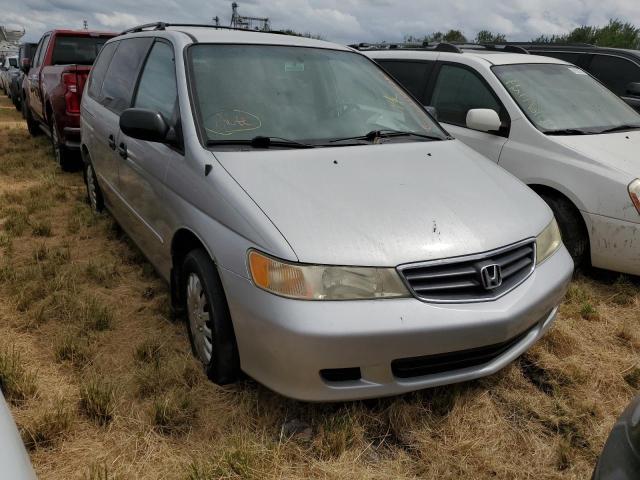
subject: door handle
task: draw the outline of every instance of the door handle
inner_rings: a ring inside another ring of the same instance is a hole
[[[109,135],[108,140],[108,144],[111,149],[114,150],[116,149],[116,145],[115,140],[113,135]]]
[[[121,143],[118,147],[118,152],[120,156],[124,159],[128,158],[127,157],[127,146],[123,143]]]

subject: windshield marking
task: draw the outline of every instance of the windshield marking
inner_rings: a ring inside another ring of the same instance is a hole
[[[207,131],[217,135],[227,136],[239,132],[256,130],[262,127],[262,123],[259,117],[251,113],[235,109],[233,110],[227,110],[216,113],[212,116],[214,123],[214,128],[205,127]]]
[[[596,134],[614,130],[620,130],[640,124],[640,118],[637,113],[612,92],[577,67],[561,64],[514,64],[494,67],[491,69],[521,110],[534,126],[544,133],[560,135]]]

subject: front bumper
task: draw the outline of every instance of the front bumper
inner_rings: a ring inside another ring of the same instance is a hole
[[[592,265],[599,268],[635,275],[640,275],[640,224],[610,217],[582,212],[590,235],[590,244]]]
[[[238,342],[242,368],[246,373],[273,390],[286,396],[307,401],[329,401],[352,400],[393,395],[424,388],[470,380],[491,374],[504,367],[523,353],[546,332],[552,323],[572,275],[573,263],[566,249],[562,248],[538,267],[526,281],[510,293],[492,302],[461,304],[428,304],[413,298],[388,300],[320,302],[285,299],[260,290],[247,279],[227,270],[221,272]],[[519,339],[496,357],[483,364],[409,378],[395,377],[391,365],[394,360],[453,352],[504,343],[515,338]],[[324,379],[319,373],[325,369],[360,369],[360,379],[335,382]]]

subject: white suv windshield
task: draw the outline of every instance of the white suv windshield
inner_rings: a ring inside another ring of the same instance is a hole
[[[493,71],[529,119],[540,130],[549,134],[587,134],[600,133],[619,129],[640,128],[640,115],[610,91],[582,70],[574,66],[557,64],[519,64],[493,67]]]
[[[282,139],[314,145],[339,145],[330,141],[365,135],[373,131],[393,130],[444,139],[447,135],[409,96],[367,58],[351,52],[299,47],[247,45],[221,45],[201,44],[190,47],[190,61],[197,114],[203,134],[209,144],[240,143],[259,137]],[[415,136],[406,136],[411,140],[421,139]]]

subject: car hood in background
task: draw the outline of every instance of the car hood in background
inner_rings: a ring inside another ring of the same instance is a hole
[[[272,221],[289,243],[301,262],[342,265],[385,266],[477,253],[503,246],[537,235],[551,220],[551,213],[542,200],[520,181],[456,140],[448,141],[393,143],[366,146],[305,149],[280,149],[238,152],[215,152],[215,156]]]
[[[31,465],[30,460],[18,431],[11,415],[9,408],[0,391],[0,478],[15,480],[36,480],[36,475]]]
[[[585,156],[592,160],[636,177],[640,176],[640,136],[640,131],[634,131],[589,135],[555,136],[547,137]]]

